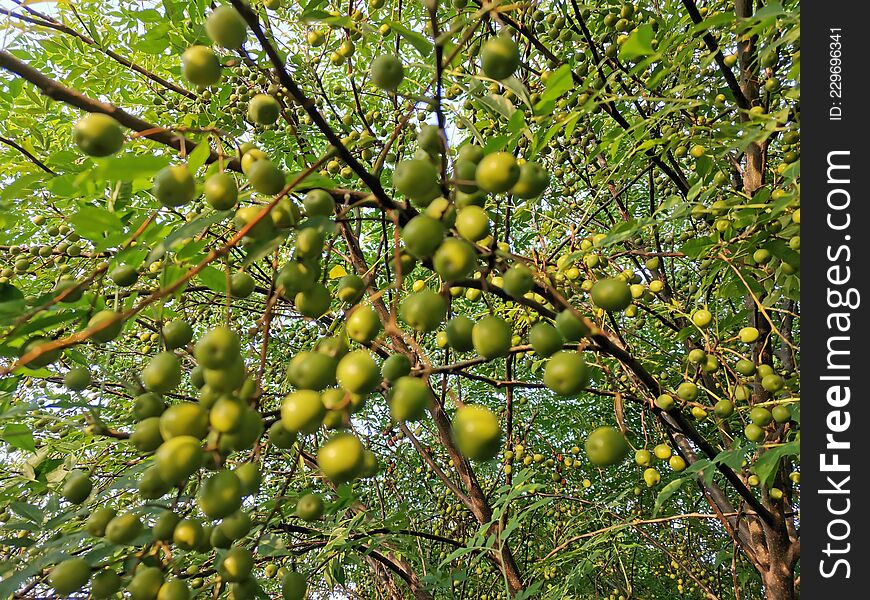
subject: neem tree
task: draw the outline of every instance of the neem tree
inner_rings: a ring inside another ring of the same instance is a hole
[[[0,596],[171,599],[192,597],[540,598],[793,598],[797,597],[799,445],[799,15],[796,3],[662,1],[649,3],[368,1],[161,2],[36,4],[14,0],[5,7],[0,82],[2,269],[0,273],[2,492]]]

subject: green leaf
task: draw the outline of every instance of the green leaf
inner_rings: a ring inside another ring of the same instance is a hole
[[[793,441],[785,444],[768,449],[762,454],[756,460],[753,466],[754,471],[764,485],[772,485],[781,459],[786,456],[798,455],[800,452],[800,445],[799,441]]]
[[[571,69],[567,64],[563,64],[549,75],[545,87],[545,91],[542,95],[538,106],[546,102],[551,102],[557,100],[564,94],[574,87],[572,73]]]
[[[657,515],[660,509],[665,502],[679,490],[686,478],[680,478],[670,482],[662,488],[657,496],[655,501],[653,514]]]
[[[651,24],[644,24],[631,33],[620,48],[619,55],[620,60],[631,61],[641,57],[650,55],[655,52],[652,46],[652,42],[654,34]]]
[[[93,176],[101,180],[110,180],[131,181],[135,179],[151,177],[170,163],[170,157],[164,155],[144,154],[146,155],[124,154],[114,157],[99,159],[98,165],[92,172]]]
[[[123,231],[123,225],[118,215],[103,208],[87,205],[80,207],[77,213],[70,218],[71,223],[73,224],[77,233],[83,237],[92,241],[96,241],[101,240],[106,233],[113,233]]]
[[[189,169],[192,174],[194,174],[198,171],[200,167],[204,165],[210,156],[211,148],[208,139],[203,139],[188,156],[187,163]]]
[[[21,424],[10,423],[5,426],[0,437],[8,444],[14,447],[31,452],[36,452],[36,447],[32,432],[28,426]]]
[[[428,58],[432,56],[434,47],[431,41],[421,34],[410,29],[401,23],[394,21],[389,21],[388,23],[391,29],[397,32],[417,50],[423,58]]]
[[[227,288],[226,274],[223,272],[211,266],[206,266],[197,276],[200,281],[210,289],[216,292],[225,293]]]

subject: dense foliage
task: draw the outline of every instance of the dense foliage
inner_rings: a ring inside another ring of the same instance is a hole
[[[216,597],[355,598],[795,598],[799,595],[800,271],[799,9],[795,1],[542,2],[261,0],[31,3],[3,2],[0,86],[0,598],[131,596],[135,600]]]

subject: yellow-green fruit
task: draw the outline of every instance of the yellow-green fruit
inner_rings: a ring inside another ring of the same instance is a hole
[[[173,349],[180,348],[187,345],[192,340],[193,334],[193,329],[186,321],[178,320],[165,323],[161,330],[165,344],[168,349]]]
[[[164,441],[159,428],[159,417],[154,416],[144,419],[137,423],[129,439],[137,450],[144,453],[149,453],[155,451]]]
[[[690,411],[692,415],[695,419],[699,421],[703,421],[708,415],[707,411],[703,408],[698,406],[693,406]]]
[[[121,586],[121,577],[114,571],[110,569],[104,569],[94,575],[91,581],[91,596],[96,600],[101,600],[113,597],[117,593]]]
[[[595,465],[600,466],[608,466],[616,464],[623,460],[628,451],[628,446],[624,437],[619,430],[609,426],[604,426],[598,428],[591,432],[585,443],[585,447],[588,459]]]
[[[669,460],[669,465],[671,469],[675,472],[679,472],[683,471],[686,467],[686,462],[681,456],[677,455],[672,455]]]
[[[496,456],[501,444],[501,432],[497,417],[488,409],[479,405],[464,405],[457,410],[453,420],[452,429],[454,439],[460,452],[467,457],[473,460],[488,460]]]
[[[170,391],[179,385],[181,381],[181,366],[178,358],[173,352],[161,352],[152,358],[146,367],[141,371],[141,378],[144,385],[147,390],[158,393],[164,393]]]
[[[250,496],[257,494],[262,483],[262,475],[258,462],[246,462],[235,469],[234,472],[241,482],[243,495]],[[257,416],[256,411],[249,411]],[[262,427],[262,422],[260,421],[260,427]]]
[[[774,393],[781,391],[785,386],[785,381],[779,374],[768,374],[762,378],[762,385],[763,389],[769,392]]]
[[[179,436],[190,436],[200,439],[204,438],[208,431],[208,413],[201,405],[191,402],[183,402],[171,406],[164,411],[160,418],[160,431],[165,440]]]
[[[514,156],[509,153],[500,151],[489,154],[482,158],[475,171],[475,181],[482,190],[493,193],[505,192],[511,189],[520,177],[520,169]]]
[[[374,340],[382,329],[382,325],[379,317],[377,313],[371,306],[365,305],[358,305],[349,315],[346,322],[345,327],[348,337],[362,344],[367,344]]]
[[[80,391],[85,389],[91,384],[91,375],[89,369],[86,367],[74,367],[67,372],[64,376],[64,384],[66,388],[75,391]]]
[[[61,493],[62,497],[73,504],[81,504],[87,499],[93,489],[93,485],[86,473],[80,470],[73,470],[68,475],[63,485]]]
[[[404,354],[392,354],[384,361],[381,367],[381,371],[383,378],[389,381],[396,381],[400,378],[409,375],[412,367],[410,360]]]
[[[319,393],[311,390],[299,390],[289,394],[283,399],[281,407],[281,422],[286,430],[296,433],[313,433],[320,425],[326,412]]]
[[[141,564],[137,569],[135,574],[126,589],[132,600],[156,600],[158,593],[164,582],[164,576],[161,570],[157,567],[147,567]]]
[[[772,413],[766,408],[758,406],[751,409],[749,416],[751,421],[755,424],[761,427],[764,427],[771,423],[773,419]]]
[[[114,154],[122,148],[124,141],[124,132],[122,126],[111,116],[101,113],[91,113],[77,121],[73,129],[73,140],[82,152],[88,156],[103,157]]]
[[[280,193],[286,184],[286,176],[282,169],[266,158],[255,162],[249,167],[246,174],[252,186],[257,192],[267,195],[274,195]],[[273,225],[271,219],[264,219],[263,222]]]
[[[423,333],[437,329],[446,316],[447,308],[445,299],[439,294],[430,290],[425,290],[408,295],[400,306],[399,311],[401,319],[416,331]]]
[[[221,75],[221,64],[218,58],[209,47],[200,45],[195,45],[188,48],[182,55],[182,75],[190,82],[198,86],[209,86],[219,82]]]
[[[570,396],[578,394],[588,383],[589,375],[587,366],[583,357],[580,353],[573,351],[558,351],[548,358],[544,373],[543,381],[546,386],[561,396]]]
[[[194,356],[199,364],[205,368],[214,369],[220,369],[230,366],[239,359],[241,342],[236,333],[227,327],[223,326],[218,326],[206,333],[196,344],[194,350]]]
[[[555,322],[555,326],[559,333],[568,341],[576,342],[581,340],[590,333],[589,328],[583,320],[568,309],[565,309],[556,316]]]
[[[88,582],[91,574],[91,567],[83,558],[70,558],[56,565],[51,569],[48,579],[49,583],[56,593],[65,596],[78,591]]]
[[[141,533],[143,528],[142,523],[138,515],[132,512],[128,512],[115,517],[106,525],[105,536],[109,541],[117,545],[127,545],[132,543]]]
[[[261,241],[271,239],[276,234],[274,223],[268,214],[260,218],[264,206],[259,205],[243,206],[237,210],[233,218],[234,227],[239,231],[246,230],[245,237],[250,240],[259,240]],[[266,181],[268,184],[268,173],[274,174],[276,167],[270,162],[260,171],[255,171],[255,174],[261,175],[266,174],[260,182]],[[250,225],[250,229],[246,229]]]
[[[239,298],[247,298],[254,292],[256,285],[254,278],[248,273],[243,271],[232,274],[230,281],[230,290],[232,297]]]
[[[336,369],[336,380],[340,386],[352,393],[364,395],[374,390],[381,383],[381,374],[378,366],[368,350],[359,350],[349,353],[340,360]]]
[[[410,220],[402,230],[402,239],[408,252],[416,258],[426,258],[432,256],[444,241],[445,229],[441,222],[427,215],[418,215]]]
[[[757,443],[763,441],[765,437],[765,433],[763,429],[758,425],[754,423],[750,423],[744,428],[744,433],[745,437],[749,440]]]
[[[495,315],[490,315],[483,318],[475,324],[472,330],[472,341],[475,351],[483,357],[489,359],[506,356],[509,352],[511,346],[512,332],[509,324],[503,319]]]
[[[316,283],[308,289],[296,294],[294,301],[296,308],[302,315],[313,319],[320,318],[329,310],[331,302],[331,297],[328,289],[322,284]]]
[[[337,433],[317,451],[317,462],[321,471],[328,479],[337,484],[348,482],[357,476],[364,462],[364,447],[358,438],[348,433]]]
[[[531,199],[540,196],[546,189],[549,184],[550,178],[549,172],[542,166],[535,162],[527,162],[520,166],[520,172],[518,180],[511,189],[511,194],[522,199]]]
[[[303,204],[308,217],[317,216],[331,217],[335,211],[335,201],[331,194],[325,190],[321,189],[313,189],[308,191],[303,199]]]
[[[676,391],[678,397],[686,401],[691,402],[695,401],[699,397],[700,391],[696,384],[692,382],[683,382],[678,387]]]
[[[648,450],[644,449],[636,450],[635,457],[635,461],[637,465],[644,467],[650,467],[652,460],[652,454]]]
[[[292,447],[296,440],[296,433],[285,428],[280,420],[272,425],[269,430],[269,436],[270,440],[277,448],[288,449]]]
[[[335,377],[337,361],[329,355],[320,352],[302,351],[292,358],[288,367],[287,379],[291,384],[300,389],[320,391],[336,383]]]
[[[417,421],[423,418],[426,410],[434,400],[434,396],[426,380],[417,377],[403,376],[394,381],[390,391],[389,402],[390,413],[393,420],[400,423],[406,421]]]
[[[199,469],[202,465],[204,457],[200,439],[192,436],[182,435],[167,440],[159,447],[155,453],[154,463],[162,479],[172,485],[178,484],[183,482]]]
[[[653,452],[656,457],[660,460],[665,460],[669,459],[672,455],[672,450],[669,445],[665,444],[659,444],[654,447]]]
[[[733,404],[728,399],[722,399],[717,402],[714,407],[714,411],[716,415],[720,418],[727,418],[733,414],[734,408]]]
[[[464,238],[472,242],[477,242],[487,237],[490,233],[489,217],[486,211],[478,206],[473,205],[463,208],[458,211],[455,223],[456,230]]]
[[[545,322],[539,322],[532,327],[529,332],[529,341],[533,348],[536,355],[543,357],[549,357],[562,348],[564,343],[563,337],[555,327]]]
[[[207,479],[201,484],[197,494],[197,504],[205,515],[211,519],[220,519],[233,513],[240,508],[242,500],[242,483],[234,472],[226,470],[222,470]]]
[[[742,342],[747,343],[753,343],[758,339],[759,335],[759,330],[754,327],[743,327],[739,332],[739,337]]]
[[[458,315],[447,321],[445,333],[447,337],[447,341],[451,348],[459,352],[467,352],[474,348],[472,336],[473,332],[474,322],[469,318],[464,315]]]
[[[168,509],[161,512],[157,518],[152,529],[152,534],[156,540],[165,541],[171,541],[175,528],[181,520],[178,514]]]
[[[147,500],[151,500],[159,498],[165,495],[171,489],[171,485],[163,479],[157,466],[151,466],[142,473],[137,486],[140,498]]]
[[[699,309],[692,314],[692,320],[695,325],[702,329],[707,328],[711,323],[713,318],[712,314],[709,310],[705,309]]]
[[[120,287],[129,287],[136,283],[138,279],[138,273],[135,267],[125,264],[120,264],[109,272],[109,277],[114,283]]]
[[[643,474],[643,477],[647,487],[653,487],[659,484],[661,480],[661,476],[659,472],[654,468],[650,467],[645,470]]]
[[[486,76],[496,80],[502,80],[511,76],[519,66],[520,60],[519,48],[513,40],[505,36],[497,36],[489,39],[480,49],[481,66]]]
[[[286,573],[282,581],[281,590],[282,596],[284,600],[304,600],[307,592],[307,581],[305,576],[300,573],[291,571]]]
[[[360,300],[365,292],[366,285],[363,279],[353,274],[349,274],[344,276],[339,280],[336,293],[336,297],[343,302],[354,304]]]
[[[108,523],[116,516],[116,512],[114,508],[104,506],[97,509],[90,513],[85,524],[85,530],[91,535],[95,537],[104,537]]]
[[[234,582],[238,582],[243,581],[249,577],[254,565],[253,557],[248,549],[239,547],[235,547],[228,550],[225,554],[219,565],[218,570],[222,578],[227,581]]]
[[[671,410],[675,405],[675,401],[673,397],[668,394],[662,394],[655,399],[655,405],[662,410],[667,411]]]
[[[377,57],[372,62],[370,67],[372,83],[379,88],[388,91],[394,91],[397,89],[404,77],[404,68],[402,62],[396,55],[386,54]]]
[[[186,165],[170,165],[159,171],[154,178],[152,192],[159,202],[167,207],[179,207],[194,199],[196,191],[195,181],[193,176]]]
[[[791,412],[787,405],[778,405],[773,408],[771,412],[774,420],[778,423],[786,423],[791,420]]]
[[[441,194],[438,184],[438,173],[431,161],[424,159],[403,160],[397,163],[393,176],[393,183],[397,191],[421,206],[426,206],[435,198]]]
[[[190,592],[187,583],[182,579],[174,579],[163,584],[159,590],[156,600],[188,600],[190,596]]]
[[[112,310],[102,310],[95,313],[88,322],[88,329],[95,327],[101,327],[101,329],[91,334],[90,339],[99,343],[105,343],[115,339],[120,334],[124,324],[124,320],[120,318],[120,314]]]
[[[223,519],[220,525],[223,532],[229,537],[234,540],[242,539],[250,530],[252,526],[251,520],[247,513],[241,510],[237,510]]]
[[[250,100],[247,110],[247,116],[250,121],[257,124],[268,125],[275,123],[280,115],[281,108],[279,103],[273,96],[266,94],[257,94]]]
[[[34,358],[23,364],[30,368],[40,368],[48,365],[59,359],[62,353],[62,349],[53,349],[49,350],[45,349],[38,357]],[[41,348],[45,348],[46,344],[54,340],[40,336],[36,336],[29,339],[24,343],[19,351],[19,356],[23,357],[31,351]]]
[[[173,533],[173,542],[182,549],[191,550],[200,546],[205,536],[205,532],[199,520],[191,518],[187,518],[180,521],[176,526]]]
[[[629,286],[622,279],[616,278],[600,279],[593,285],[590,291],[590,295],[595,305],[607,311],[620,311],[626,309],[631,303],[632,298]]]
[[[304,521],[309,522],[313,522],[319,519],[323,515],[324,509],[324,502],[320,495],[313,493],[308,493],[300,498],[297,502],[295,510],[295,514]]]
[[[322,252],[325,241],[324,233],[319,229],[315,227],[305,227],[298,232],[296,238],[295,247],[297,258],[301,260],[312,259],[319,257]]]
[[[247,36],[247,25],[244,19],[235,8],[229,5],[220,5],[207,18],[205,24],[206,34],[217,44],[225,48],[235,49],[241,47]]]
[[[534,285],[534,277],[530,269],[522,265],[514,265],[507,270],[503,276],[503,289],[511,296],[518,299],[533,289]]]
[[[434,268],[444,281],[459,281],[471,275],[477,264],[477,256],[473,247],[467,242],[458,238],[449,238],[444,240],[435,252],[433,259]]]

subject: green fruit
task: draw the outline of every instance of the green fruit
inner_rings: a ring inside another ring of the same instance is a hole
[[[348,433],[337,433],[319,448],[317,455],[317,463],[322,473],[332,482],[338,484],[349,482],[359,473],[364,461],[364,448],[359,439]]]
[[[628,446],[624,437],[619,430],[608,426],[598,428],[591,432],[585,443],[586,452],[590,462],[597,466],[608,466],[616,464],[622,461],[628,452]]]
[[[760,334],[758,329],[754,327],[743,327],[739,332],[739,337],[742,342],[747,344],[755,342],[759,337]]]
[[[149,363],[141,372],[141,378],[145,388],[152,392],[163,393],[170,391],[179,385],[181,381],[181,367],[180,362],[177,356],[171,352],[161,352],[152,358]]]
[[[82,152],[88,156],[103,157],[117,153],[123,146],[125,136],[123,128],[113,117],[102,113],[91,113],[77,121],[73,129],[73,140]]]
[[[394,55],[386,54],[379,56],[372,61],[370,68],[372,83],[379,88],[388,91],[396,91],[404,77],[404,69],[401,59]]]
[[[237,334],[226,326],[218,326],[206,333],[196,344],[194,350],[194,356],[199,364],[205,368],[218,369],[228,367],[237,361],[240,355],[240,340]]]
[[[336,297],[343,302],[354,304],[358,302],[364,295],[366,287],[364,280],[358,276],[353,274],[348,274],[339,279],[337,288]]]
[[[322,517],[324,510],[324,503],[320,495],[313,493],[308,493],[300,498],[296,503],[295,513],[298,517],[307,522],[314,522]]]
[[[522,199],[531,199],[540,196],[546,189],[549,184],[550,178],[549,172],[543,167],[535,162],[527,162],[520,166],[520,172],[518,180],[511,189],[511,194]]]
[[[85,286],[80,285],[78,281],[72,278],[67,277],[63,277],[57,281],[52,293],[58,296],[66,291],[66,294],[60,302],[65,304],[70,303],[74,303],[81,299],[85,290]]]
[[[201,484],[197,494],[197,503],[203,513],[210,519],[220,519],[233,513],[240,508],[242,500],[242,492],[241,483],[237,475],[232,471],[222,470],[207,479]]]
[[[735,366],[735,370],[740,374],[746,376],[750,376],[756,373],[756,366],[754,362],[750,360],[744,359],[739,359]]]
[[[483,318],[475,324],[472,330],[472,339],[474,350],[484,358],[489,359],[505,356],[509,353],[511,346],[512,332],[509,324],[502,318],[494,315],[490,315]]]
[[[501,432],[497,418],[489,409],[478,405],[464,405],[457,410],[452,423],[453,436],[459,450],[463,455],[473,460],[488,460],[496,456],[501,444]]]
[[[259,205],[252,205],[239,208],[234,215],[233,221],[235,228],[239,231],[246,230],[245,237],[248,241],[263,241],[272,239],[276,234],[274,223],[268,214],[260,218],[264,206]],[[268,180],[269,172],[275,167],[270,163],[257,173],[264,176],[264,180]],[[250,225],[250,229],[246,229]]]
[[[444,240],[434,254],[433,263],[434,268],[444,281],[459,281],[471,275],[477,264],[477,256],[473,247],[466,241],[456,238],[449,238]]]
[[[278,101],[270,95],[266,94],[255,94],[248,103],[247,114],[248,120],[254,123],[262,125],[270,125],[275,123],[278,119],[280,115],[281,107]],[[248,173],[249,178],[251,173]]]
[[[136,283],[138,279],[138,272],[133,266],[122,264],[116,267],[109,273],[109,277],[114,283],[120,287],[129,287]]]
[[[486,211],[482,207],[472,205],[461,209],[457,214],[455,226],[460,235],[467,240],[474,242],[479,241],[487,237],[490,233],[489,217]]]
[[[303,199],[303,203],[306,213],[309,217],[316,216],[332,217],[335,212],[335,201],[331,194],[325,190],[321,189],[313,189],[307,192]]]
[[[114,517],[106,526],[105,536],[111,543],[118,545],[129,545],[139,536],[143,528],[142,523],[138,515],[132,512],[128,512]]]
[[[655,402],[656,406],[662,410],[667,411],[671,410],[675,405],[675,401],[673,397],[667,394],[662,394],[656,398]]]
[[[548,360],[545,367],[543,381],[547,387],[562,396],[572,396],[577,394],[588,385],[589,375],[586,363],[582,355],[577,352],[560,350],[552,355]]]
[[[220,5],[207,18],[205,22],[206,34],[217,44],[225,48],[233,49],[241,47],[247,36],[247,25],[244,19],[235,8],[229,5]]]
[[[68,474],[61,491],[62,497],[73,504],[81,504],[87,499],[93,489],[93,485],[88,476],[85,472],[78,470],[73,470]]]
[[[439,127],[432,125],[422,124],[420,130],[417,134],[417,141],[419,148],[423,150],[431,156],[436,157],[440,155],[444,152],[444,142]]]
[[[635,461],[638,466],[647,467],[651,466],[652,460],[652,454],[648,450],[644,449],[636,450],[635,457]]]
[[[103,506],[90,513],[85,523],[85,529],[92,537],[103,537],[106,532],[106,528],[108,524],[117,514],[114,508]]]
[[[683,400],[690,402],[692,402],[698,399],[700,391],[696,384],[692,382],[683,382],[678,387],[676,391],[678,397]]]
[[[389,381],[396,381],[400,378],[409,375],[412,367],[410,360],[404,354],[392,354],[384,361],[381,367],[381,371],[383,378]]]
[[[186,165],[170,165],[159,171],[154,178],[152,192],[159,202],[165,206],[170,208],[182,206],[193,200],[196,192],[196,187],[194,178]]]
[[[173,533],[173,540],[174,544],[185,550],[192,550],[199,547],[205,537],[205,532],[199,520],[191,518],[187,518],[181,520],[176,526]]]
[[[183,402],[171,406],[164,411],[160,418],[160,433],[167,440],[174,437],[183,436],[191,436],[202,440],[208,432],[208,413],[201,405],[191,402]]]
[[[299,353],[289,362],[288,373],[288,379],[292,385],[300,389],[315,390],[319,391],[335,384],[335,377],[337,361],[326,354],[318,352],[304,351]]]
[[[290,432],[307,434],[315,432],[320,425],[326,412],[320,393],[310,390],[301,390],[288,394],[283,400],[281,406],[281,422],[284,428]]]
[[[466,143],[459,148],[458,153],[458,160],[470,162],[474,164],[478,164],[484,156],[484,149],[480,146],[470,143]]]
[[[40,336],[35,336],[30,338],[24,343],[19,351],[19,356],[22,357],[34,350],[39,349],[42,351],[40,355],[23,364],[29,368],[35,369],[47,366],[59,359],[62,353],[62,349],[41,350],[48,343],[54,340]]]
[[[503,283],[502,288],[511,296],[515,298],[519,298],[523,296],[534,288],[534,277],[530,269],[522,265],[514,265],[507,270],[503,276]]]
[[[167,440],[155,451],[154,463],[161,477],[167,484],[174,485],[182,483],[197,471],[203,464],[204,456],[200,439],[192,436],[181,435]]]
[[[373,341],[382,329],[382,325],[379,317],[377,313],[372,307],[364,305],[357,305],[346,319],[345,330],[348,336],[355,341],[362,344],[367,344]]]
[[[141,420],[153,417],[158,417],[163,413],[166,408],[162,398],[157,393],[149,392],[137,396],[134,401],[133,412],[134,419]]]
[[[205,180],[203,191],[205,199],[212,208],[222,211],[231,209],[235,207],[238,200],[238,186],[235,177],[229,172],[224,171],[216,173]]]
[[[548,323],[543,322],[539,322],[532,327],[529,332],[529,341],[533,348],[536,355],[543,357],[548,357],[560,350],[564,344],[564,340],[562,336],[556,328]]]
[[[671,469],[675,472],[680,472],[684,470],[687,465],[685,459],[678,455],[673,455],[669,460],[669,465]]]
[[[165,583],[164,583],[158,591],[157,600],[188,600],[190,596],[190,592],[187,583],[181,579],[174,579]]]
[[[753,442],[759,443],[763,441],[765,437],[765,433],[763,429],[758,425],[754,423],[749,423],[744,430],[744,434],[747,439]]]
[[[151,466],[142,473],[137,486],[139,495],[142,499],[149,500],[160,498],[169,492],[171,488],[171,484],[167,483],[160,474],[157,466]]]
[[[762,363],[762,364],[757,365],[757,372],[759,377],[763,380],[763,378],[775,373],[771,365]]]
[[[209,47],[200,45],[195,45],[188,48],[182,55],[182,74],[187,80],[195,85],[204,87],[218,83],[221,76],[221,64],[218,58]]]
[[[520,63],[520,55],[518,46],[513,40],[505,36],[497,36],[489,39],[480,49],[481,66],[485,75],[496,80],[503,80],[513,75]]]
[[[402,302],[399,309],[399,314],[402,320],[415,330],[422,333],[435,330],[445,318],[447,310],[446,301],[441,295],[430,290],[424,290],[408,295]]]
[[[691,350],[688,354],[687,358],[690,364],[699,365],[707,360],[707,355],[705,351],[698,348],[696,348]]]
[[[224,534],[234,541],[242,538],[250,532],[252,525],[251,520],[247,513],[241,510],[238,510],[223,519],[220,526]]]
[[[88,322],[87,328],[101,327],[102,328],[90,335],[90,339],[98,343],[106,343],[117,338],[124,326],[124,320],[120,317],[120,313],[112,310],[102,310],[95,313]]]
[[[702,329],[707,328],[712,321],[713,317],[712,313],[706,309],[699,309],[693,313],[691,318],[693,323],[698,327]]]
[[[445,231],[441,222],[426,215],[418,215],[410,220],[402,230],[402,239],[408,252],[416,258],[426,258],[432,256],[444,241]]]
[[[235,298],[247,298],[254,292],[256,283],[253,277],[246,272],[243,271],[232,274],[230,281],[230,289],[231,295]]]
[[[322,284],[316,283],[308,289],[298,293],[295,297],[294,301],[297,311],[304,316],[314,319],[320,318],[329,310],[331,302],[331,297],[328,289]]]
[[[404,376],[396,379],[391,388],[389,398],[389,406],[391,416],[394,422],[417,421],[425,417],[426,410],[434,400],[434,396],[426,380],[416,377]]]
[[[629,287],[622,279],[615,278],[597,280],[590,291],[590,295],[596,306],[608,311],[622,311],[628,307],[632,300],[631,293]]]
[[[577,342],[581,340],[590,333],[589,328],[583,320],[568,309],[565,309],[556,316],[555,322],[555,326],[559,333],[568,341],[573,342]]]
[[[792,417],[790,409],[785,405],[776,405],[772,410],[772,415],[775,422],[780,424],[789,422]]]
[[[282,169],[266,158],[255,162],[249,167],[246,174],[252,186],[257,192],[267,195],[275,195],[282,191],[286,183],[286,176]],[[272,225],[271,219],[262,221]],[[255,235],[251,237],[260,237]]]
[[[772,414],[767,408],[756,406],[750,410],[749,418],[755,424],[761,427],[765,427],[772,422],[773,418]]]
[[[224,433],[228,433],[238,431],[243,424],[246,411],[249,409],[245,403],[232,396],[221,396],[215,403],[209,411],[209,423],[214,430]]]
[[[312,259],[319,257],[323,250],[325,239],[323,232],[314,227],[307,227],[298,232],[295,245],[297,258],[301,260]]]
[[[284,600],[304,600],[307,592],[307,580],[303,574],[296,572],[287,572],[282,581],[281,590],[282,596]]]
[[[148,567],[141,564],[137,569],[135,574],[126,589],[132,600],[156,600],[160,589],[164,582],[164,576],[161,570],[157,567]]]
[[[520,169],[513,155],[509,153],[500,151],[486,155],[478,164],[475,175],[475,181],[482,190],[492,193],[506,192],[512,188],[519,178],[520,174]]]
[[[733,414],[734,408],[733,404],[727,399],[722,399],[715,404],[714,409],[715,414],[720,418],[727,418]]]
[[[48,579],[49,583],[56,593],[64,596],[79,591],[90,580],[91,570],[90,566],[83,558],[70,558],[54,566],[49,573]]]
[[[297,226],[301,218],[301,213],[298,206],[286,197],[282,197],[272,209],[269,214],[275,228],[280,229],[288,229]]]
[[[91,375],[90,370],[86,367],[76,367],[69,370],[64,376],[64,386],[73,391],[80,391],[85,389],[91,384]]]
[[[121,586],[121,577],[114,571],[110,569],[105,569],[95,574],[91,581],[91,596],[96,600],[101,600],[113,597],[117,593]]]
[[[158,516],[152,529],[152,534],[155,540],[166,541],[170,541],[174,534],[175,529],[181,519],[176,513],[171,510],[164,510]]]
[[[470,351],[474,348],[472,336],[474,326],[474,322],[469,318],[464,315],[457,315],[448,321],[446,325],[446,332],[448,344],[457,352],[465,352]]]
[[[372,357],[370,352],[366,350],[357,350],[346,355],[339,361],[336,370],[336,380],[340,386],[352,393],[364,395],[374,390],[381,382],[380,369]]]
[[[397,163],[393,176],[393,184],[397,191],[419,205],[425,206],[441,194],[438,184],[438,172],[429,160],[422,159],[403,160]]]
[[[258,493],[262,480],[262,474],[258,462],[246,462],[236,468],[234,472],[239,479],[242,485],[242,490],[243,496],[252,496]],[[257,415],[256,411],[252,411],[253,414]]]
[[[307,263],[296,261],[290,261],[283,266],[276,279],[276,284],[279,288],[283,289],[285,297],[293,298],[300,292],[309,289],[315,282],[318,276],[316,272]]]
[[[770,374],[763,377],[761,383],[764,390],[775,394],[785,388],[785,381],[780,375],[774,374]]]
[[[160,418],[155,416],[144,419],[137,423],[133,431],[130,436],[129,440],[139,452],[148,453],[155,451],[164,441],[159,428]]]

